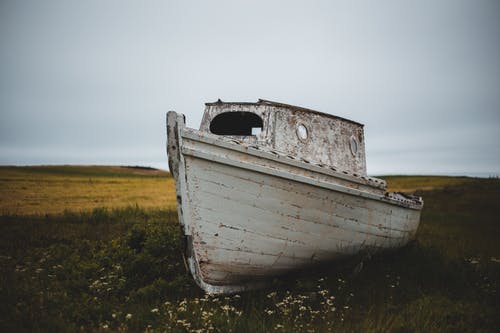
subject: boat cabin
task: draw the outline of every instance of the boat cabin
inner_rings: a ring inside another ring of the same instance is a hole
[[[213,103],[207,103],[199,131],[226,136],[245,142],[281,152],[305,162],[312,162],[336,168],[340,171],[345,171],[362,176],[366,176],[365,144],[364,143],[363,124],[339,117],[305,108],[260,99],[257,103],[224,102],[219,100]]]

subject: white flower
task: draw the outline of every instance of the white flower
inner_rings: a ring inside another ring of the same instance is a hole
[[[157,308],[153,308],[151,311],[151,313],[158,313],[159,311],[159,309]]]
[[[132,314],[129,313],[124,317],[128,320],[130,320],[132,318]]]
[[[275,292],[273,292],[267,295],[268,298],[272,298],[272,297],[276,296],[277,293]]]

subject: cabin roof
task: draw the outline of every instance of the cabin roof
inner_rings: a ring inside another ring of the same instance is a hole
[[[322,112],[298,106],[278,102],[262,99],[260,99],[256,102],[225,102],[219,99],[215,102],[211,102],[205,103],[206,106],[229,105],[267,105],[286,108],[288,109],[304,111],[324,116],[331,118],[349,122],[363,127],[364,125],[358,122],[352,120],[337,116]]]

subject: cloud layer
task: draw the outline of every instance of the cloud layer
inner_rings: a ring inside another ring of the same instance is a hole
[[[263,98],[304,106],[355,120],[365,124],[368,172],[372,174],[409,173],[500,174],[500,4],[494,1],[367,1],[363,2],[303,1],[254,1],[250,2],[220,1],[137,2],[133,1],[1,1],[0,9],[0,164],[100,163],[149,164],[166,168],[165,141],[165,112],[172,109],[186,114],[188,126],[199,127],[205,101],[252,101]]]

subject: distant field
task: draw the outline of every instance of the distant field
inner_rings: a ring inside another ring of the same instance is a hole
[[[30,166],[28,167],[0,167],[0,214],[32,215],[37,214],[59,214],[65,211],[88,211],[100,207],[116,208],[137,205],[144,208],[175,208],[176,203],[174,183],[173,179],[168,172],[147,168],[111,166]],[[407,192],[411,193],[420,190],[429,190],[443,188],[447,186],[463,184],[473,182],[474,178],[462,177],[428,176],[382,176],[387,182],[389,191]]]
[[[457,177],[397,176],[384,177],[392,190],[418,193],[424,197],[425,204],[415,242],[399,250],[379,254],[368,260],[356,257],[309,270],[300,274],[276,278],[268,289],[221,297],[205,296],[185,270],[177,218],[173,182],[168,173],[145,169],[113,167],[41,167],[9,168],[0,168],[0,332],[344,332],[500,332],[500,180]]]
[[[380,176],[379,178],[386,180],[389,192],[404,192],[411,193],[416,191],[440,189],[445,187],[470,183],[475,181],[475,178],[465,177],[439,176]]]
[[[154,169],[131,167],[81,166],[36,166],[32,167],[0,167],[0,214],[30,215],[35,214],[60,214],[66,210],[73,211],[88,211],[98,207],[116,208],[137,205],[146,208],[175,208],[175,191],[173,180],[168,172]]]

